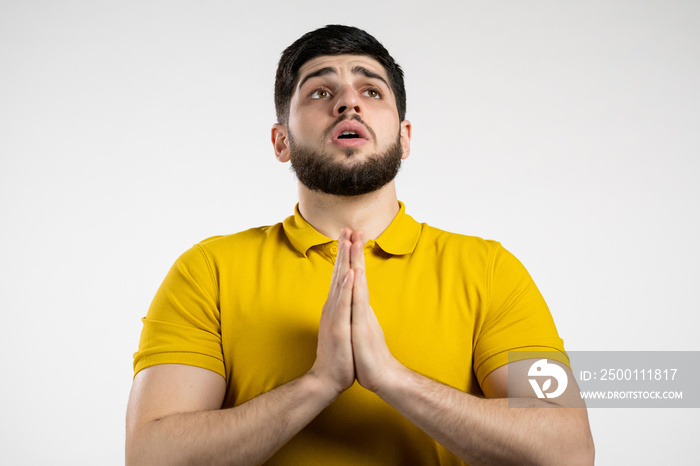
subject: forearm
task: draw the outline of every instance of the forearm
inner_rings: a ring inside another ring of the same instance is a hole
[[[251,465],[263,463],[324,409],[335,397],[315,376],[307,374],[236,407],[227,409],[174,414],[150,421],[131,430],[127,436],[127,465],[180,464],[202,464]]]
[[[380,397],[399,411],[409,420],[453,453],[472,465],[522,464],[593,464],[593,447],[585,409],[575,408],[555,408],[543,401],[536,399],[520,399],[523,408],[509,407],[509,400],[505,398],[489,399],[473,396],[429,379],[409,370],[399,370],[391,380],[391,385],[377,392]]]

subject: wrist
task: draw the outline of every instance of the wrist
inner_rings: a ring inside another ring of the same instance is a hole
[[[312,369],[300,377],[300,381],[304,384],[311,397],[320,401],[326,406],[332,403],[344,390],[337,386],[337,384],[327,378],[322,376]]]
[[[377,379],[374,385],[370,390],[386,401],[387,397],[403,389],[401,388],[411,384],[410,380],[416,374],[414,372],[396,360],[394,360],[395,363],[390,365],[383,373],[382,377]]]

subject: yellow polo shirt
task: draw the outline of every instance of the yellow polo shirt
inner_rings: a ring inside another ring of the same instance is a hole
[[[294,215],[273,226],[252,229],[231,235],[212,237],[194,246],[177,260],[158,291],[145,319],[138,352],[134,356],[135,371],[157,364],[176,363],[193,365],[215,371],[228,381],[224,408],[238,405],[304,374],[314,363],[320,315],[328,294],[338,241],[324,236],[304,220],[296,207]],[[389,350],[408,368],[466,392],[481,396],[480,384],[491,371],[508,363],[508,350],[565,351],[545,302],[523,265],[497,242],[446,232],[412,220],[401,202],[399,214],[378,238],[365,244],[366,268],[371,305],[383,329]],[[464,464],[376,396],[355,383],[272,458],[268,464],[346,465]]]

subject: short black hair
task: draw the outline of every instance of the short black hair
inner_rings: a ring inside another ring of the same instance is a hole
[[[405,120],[406,106],[406,94],[404,84],[403,71],[386,49],[378,40],[365,31],[355,27],[340,25],[328,25],[305,34],[284,50],[280,59],[276,73],[274,98],[278,122],[286,125],[288,122],[291,99],[298,80],[298,71],[306,62],[319,56],[348,54],[368,56],[378,61],[384,68],[387,73],[390,86],[395,96],[397,109],[400,121]]]

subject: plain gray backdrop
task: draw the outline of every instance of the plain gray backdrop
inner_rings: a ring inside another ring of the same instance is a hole
[[[329,23],[356,24],[378,37],[404,68],[413,133],[412,151],[397,180],[398,192],[412,217],[443,229],[498,240],[525,264],[545,297],[568,350],[698,350],[699,219],[700,91],[700,3],[692,1],[432,1],[428,2],[230,1],[0,1],[0,355],[3,369],[0,464],[123,464],[125,410],[143,315],[172,262],[189,246],[207,237],[278,222],[292,213],[297,199],[295,179],[287,166],[275,161],[269,131],[275,120],[272,96],[275,67],[281,51],[301,34]],[[697,457],[698,409],[591,409],[590,414],[599,464],[681,464]]]

